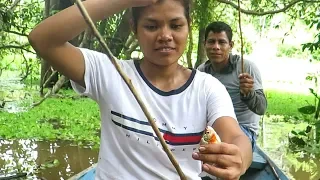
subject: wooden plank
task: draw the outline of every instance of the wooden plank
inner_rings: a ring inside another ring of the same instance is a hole
[[[251,166],[250,164],[250,168],[257,169],[264,169],[267,163],[267,162],[259,153],[255,152],[253,154],[253,160]]]

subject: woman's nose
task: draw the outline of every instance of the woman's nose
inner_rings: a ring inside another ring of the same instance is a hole
[[[163,27],[160,31],[159,35],[158,36],[158,40],[161,41],[166,41],[164,42],[171,41],[173,39],[172,35],[172,31],[168,28],[167,27]]]

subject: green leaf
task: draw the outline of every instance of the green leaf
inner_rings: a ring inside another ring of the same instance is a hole
[[[293,130],[290,132],[294,135],[298,135],[299,134],[295,131]]]
[[[305,132],[307,133],[311,132],[312,128],[312,126],[308,125],[306,128]]]
[[[316,108],[314,105],[309,105],[299,108],[298,109],[299,112],[303,114],[313,114],[315,112]]]

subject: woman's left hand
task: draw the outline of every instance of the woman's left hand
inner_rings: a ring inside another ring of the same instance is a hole
[[[219,178],[226,180],[238,180],[243,173],[243,162],[240,150],[238,146],[221,142],[222,143],[217,143],[204,145],[200,145],[199,152],[191,154],[195,160],[199,160],[203,162],[202,169],[206,172]]]

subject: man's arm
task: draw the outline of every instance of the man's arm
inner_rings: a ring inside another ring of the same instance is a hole
[[[251,111],[259,115],[263,115],[266,111],[267,107],[267,100],[263,91],[262,80],[261,74],[259,70],[259,69],[254,62],[247,60],[244,63],[245,69],[245,73],[240,74],[239,78],[240,80],[240,97],[242,101],[246,104]],[[241,67],[240,64],[237,66]]]
[[[240,93],[241,100],[246,104],[251,111],[259,115],[263,115],[266,111],[267,107],[267,100],[264,93],[262,89],[258,89],[254,91],[252,91],[246,96]]]

